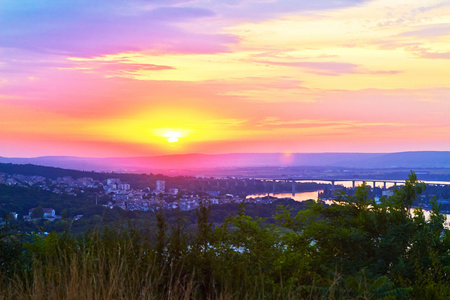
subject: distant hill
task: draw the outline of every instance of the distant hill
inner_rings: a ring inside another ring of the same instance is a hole
[[[180,181],[179,177],[170,177],[160,174],[144,174],[122,173],[83,171],[68,169],[27,164],[0,163],[0,173],[10,174],[8,175],[19,174],[29,176],[42,176],[47,178],[56,179],[59,177],[69,176],[75,179],[86,177],[90,177],[96,180],[103,181],[109,178],[118,178],[124,182],[132,184],[133,187],[140,188],[150,187],[155,188],[155,180],[166,180],[168,184],[174,186],[179,185]]]
[[[358,168],[450,168],[450,151],[419,151],[417,152],[380,153],[296,153],[292,154],[274,153],[241,153],[219,154],[189,154],[141,157],[125,157],[95,158],[60,156],[50,156],[31,158],[12,158],[0,157],[0,163],[31,164],[79,170],[94,171],[146,172],[175,169],[179,170],[188,169],[192,170],[197,169],[250,167],[304,166],[320,166]]]
[[[63,177],[68,176],[75,178],[90,177],[98,180],[102,180],[106,178],[108,174],[106,173],[89,172],[83,171],[66,169],[54,167],[43,166],[30,164],[0,163],[0,172],[3,173],[12,175],[15,174],[19,174],[29,176],[42,176],[48,178],[55,179],[59,177]]]

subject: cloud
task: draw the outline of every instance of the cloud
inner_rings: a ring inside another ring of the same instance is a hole
[[[179,7],[161,7],[156,9],[155,9],[146,14],[146,17],[150,18],[154,21],[156,20],[164,22],[182,22],[186,20],[200,18],[208,17],[212,17],[216,15],[216,13],[210,10],[206,9],[199,8]]]
[[[289,103],[314,102],[313,96],[314,92],[303,86],[302,87],[302,82],[288,77],[285,78],[281,77],[271,78],[249,77],[238,81],[232,80],[203,82],[204,85],[215,87],[218,92],[218,95],[226,97],[231,100],[237,101],[257,103],[274,103],[282,104]]]
[[[448,6],[448,2],[446,1],[442,1],[441,3],[433,4],[434,5],[423,6],[417,9],[419,11],[423,13],[426,12],[433,10],[439,9],[444,7]]]
[[[344,74],[353,74],[358,73],[358,65],[350,63],[330,62],[294,62],[290,63],[282,63],[281,65],[293,66],[298,67],[305,68],[309,70],[314,73],[321,75],[336,76]]]
[[[317,97],[317,106],[320,106],[320,114],[327,118],[334,116],[339,116],[339,119],[356,119],[367,122],[412,123],[422,124],[426,128],[433,124],[448,124],[448,117],[446,113],[450,107],[450,101],[448,101],[448,93],[450,89],[446,87],[439,88],[419,89],[365,89],[353,91],[345,90],[330,90],[321,92]]]
[[[438,52],[430,51],[430,49],[421,45],[422,44],[409,44],[411,45],[406,44],[402,45],[403,44],[398,44],[397,46],[398,48],[402,48],[410,52],[416,56],[420,58],[431,59],[450,59],[450,52]]]
[[[184,53],[213,53],[228,52],[228,44],[239,42],[237,38],[228,34],[216,34],[196,33],[188,30],[189,26],[179,26],[180,23],[190,22],[214,16],[215,12],[206,8],[186,7],[157,7],[153,9],[148,9],[139,1],[122,2],[114,1],[66,1],[62,2],[46,1],[27,1],[19,4],[15,1],[5,1],[4,8],[0,12],[0,46],[12,48],[24,49],[36,52],[86,57],[96,56],[104,54],[131,51],[155,50]]]
[[[298,67],[306,69],[310,72],[318,75],[331,76],[337,76],[349,74],[379,74],[392,75],[400,73],[400,71],[393,70],[383,71],[372,71],[364,69],[360,65],[351,63],[333,62],[296,62],[298,61],[290,62],[281,62],[259,61],[254,61],[256,62],[273,65],[277,65],[291,67]]]
[[[423,26],[422,25],[420,29],[404,32],[398,35],[400,37],[404,37],[425,38],[432,38],[437,37],[446,36],[450,35],[450,25],[448,24],[432,24],[434,25],[429,25]]]
[[[107,77],[114,76],[120,76],[127,77],[142,71],[156,71],[171,70],[175,70],[175,68],[170,66],[163,65],[147,64],[142,64],[122,62],[102,62],[95,61],[91,62],[82,62],[75,65],[67,69],[71,69],[80,70],[84,72],[98,72],[102,74]]]
[[[195,1],[183,0],[141,0],[119,1],[101,0],[97,1],[81,0],[56,1],[48,0],[35,1],[31,0],[18,1],[14,0],[3,0],[0,12],[0,46],[37,52],[72,56],[89,57],[122,52],[152,50],[174,53],[221,53],[230,51],[229,45],[240,42],[236,36],[222,33],[224,26],[243,21],[258,21],[275,18],[281,15],[296,12],[309,12],[343,8],[362,4],[369,0],[323,0],[309,1],[287,0],[269,1],[251,0],[219,1],[199,0]]]
[[[433,52],[423,52],[421,56],[421,57],[425,58],[438,59],[450,59],[450,52],[439,52],[441,53]]]
[[[419,52],[419,56],[423,58],[434,59],[450,59],[450,52],[432,52],[425,50],[420,50]]]
[[[376,127],[395,126],[393,127],[402,126],[408,126],[409,124],[400,123],[392,122],[367,122],[356,120],[341,120],[319,119],[311,119],[283,120],[277,117],[269,117],[257,122],[254,125],[260,129],[271,129],[294,128],[302,128],[333,127],[340,127],[344,128],[357,127]]]
[[[197,1],[198,5],[204,5],[207,3],[212,8],[219,12],[221,16],[231,19],[235,19],[243,21],[250,21],[254,22],[272,19],[284,14],[290,14],[298,12],[309,13],[320,11],[338,9],[360,5],[369,1],[370,0],[321,0],[309,1],[287,0],[217,0],[213,1],[201,0]]]

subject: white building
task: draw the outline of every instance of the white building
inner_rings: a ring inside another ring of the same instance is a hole
[[[52,208],[43,208],[43,213],[44,211],[43,217],[46,218],[54,218],[55,216],[55,210]],[[29,210],[29,216],[31,216],[33,212],[36,208],[33,208]]]
[[[165,192],[165,181],[161,180],[157,180],[156,183],[156,192],[163,192],[161,193]]]
[[[131,186],[130,188],[130,184],[124,183],[120,183],[122,184],[118,184],[118,188],[119,190],[123,190],[125,191],[130,190]]]
[[[177,195],[179,190],[176,188],[170,188],[168,192],[173,195]]]

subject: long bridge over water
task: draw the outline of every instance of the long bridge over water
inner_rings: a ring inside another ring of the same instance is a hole
[[[337,182],[352,182],[352,188],[356,188],[356,182],[365,182],[369,185],[371,184],[372,188],[375,188],[377,182],[381,182],[383,185],[382,189],[387,191],[387,184],[389,183],[394,184],[394,186],[400,185],[406,182],[403,180],[395,180],[373,179],[364,179],[360,178],[356,179],[327,178],[326,178],[251,178],[251,180],[257,180],[265,182],[272,182],[273,186],[273,192],[275,192],[276,182],[292,182],[292,193],[295,194],[296,190],[295,186],[296,182],[330,182],[333,190]],[[450,182],[438,181],[422,181],[428,186],[450,186]]]
[[[383,190],[388,190],[388,184],[391,186],[403,185],[405,181],[404,180],[384,179],[362,178],[354,178],[348,179],[344,178],[314,177],[307,178],[307,177],[298,178],[288,177],[251,177],[247,178],[217,178],[212,180],[216,182],[217,186],[221,186],[221,183],[226,185],[228,188],[233,182],[236,187],[240,183],[243,183],[245,187],[248,184],[255,184],[258,182],[263,182],[267,193],[270,189],[270,185],[272,185],[272,193],[276,193],[276,187],[277,183],[292,183],[292,193],[296,194],[296,183],[304,182],[329,183],[332,185],[332,189],[335,189],[337,184],[345,182],[351,183],[351,187],[356,188],[357,184],[365,182],[373,188],[377,187],[377,183],[381,184],[380,188]],[[428,186],[450,186],[450,181],[422,181]],[[208,179],[208,185],[210,182]]]

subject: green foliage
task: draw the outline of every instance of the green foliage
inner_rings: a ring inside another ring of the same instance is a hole
[[[0,278],[4,280],[9,277],[16,267],[22,263],[21,259],[22,251],[22,241],[25,235],[17,232],[15,226],[10,223],[11,220],[5,214],[3,218],[5,223],[6,224],[0,226],[0,275],[3,275],[3,278]]]
[[[271,223],[268,219],[247,214],[249,205],[240,204],[221,224],[214,225],[210,217],[215,211],[205,200],[196,212],[196,227],[188,226],[192,215],[179,211],[171,215],[159,210],[154,217],[155,230],[139,230],[130,223],[81,235],[76,239],[67,231],[61,234],[52,233],[46,236],[35,234],[25,243],[23,238],[10,227],[4,227],[0,233],[1,275],[5,298],[26,298],[31,294],[35,298],[57,299],[78,298],[105,299],[366,299],[448,299],[450,295],[450,233],[444,226],[445,219],[436,200],[431,201],[432,208],[429,219],[421,208],[410,209],[414,200],[424,188],[412,172],[404,186],[396,191],[392,198],[383,198],[378,204],[368,197],[369,188],[364,183],[353,195],[339,194],[338,201],[331,205],[312,201],[306,209],[298,211],[293,205],[279,205]],[[117,217],[120,211],[108,210],[107,214],[98,215],[91,218],[98,224]],[[69,220],[61,220],[53,224],[66,228]]]
[[[33,209],[31,216],[31,218],[42,218],[44,215],[44,209],[40,206],[38,207]]]

